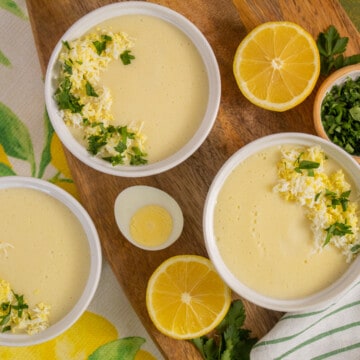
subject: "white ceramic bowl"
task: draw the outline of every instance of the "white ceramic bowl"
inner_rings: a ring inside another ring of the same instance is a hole
[[[187,159],[201,146],[211,130],[216,118],[220,102],[221,90],[220,74],[216,58],[210,45],[198,28],[182,15],[168,8],[156,4],[139,1],[129,1],[107,5],[89,13],[72,25],[59,41],[54,49],[49,61],[45,81],[45,100],[48,113],[52,124],[61,141],[72,154],[87,165],[101,172],[118,176],[129,177],[139,177],[157,174],[169,170]],[[208,102],[203,120],[195,134],[186,145],[170,157],[157,162],[139,166],[113,166],[109,163],[90,155],[86,149],[75,140],[59,114],[58,106],[54,100],[54,93],[57,86],[56,79],[58,72],[57,60],[63,45],[62,41],[74,39],[81,36],[87,31],[103,21],[116,17],[137,14],[147,15],[159,18],[180,29],[193,43],[197,49],[205,65],[209,85]]]
[[[323,101],[326,95],[335,85],[340,86],[349,78],[355,80],[360,77],[360,64],[353,65],[347,66],[336,71],[326,78],[319,88],[315,98],[313,110],[313,117],[315,129],[318,135],[326,140],[331,141],[323,126],[321,115],[321,109]],[[360,156],[353,155],[354,159],[360,164]]]
[[[100,243],[96,229],[90,217],[86,211],[75,198],[57,186],[40,179],[16,176],[0,177],[0,190],[10,188],[26,188],[38,191],[46,194],[54,198],[62,203],[74,214],[81,224],[86,234],[88,242],[90,258],[90,267],[88,277],[83,292],[70,312],[57,322],[51,325],[42,332],[33,335],[4,333],[0,333],[0,346],[29,346],[45,342],[61,334],[74,324],[87,308],[95,293],[99,282],[102,264],[102,256]]]
[[[239,150],[227,160],[214,179],[209,190],[204,207],[203,220],[203,225],[206,249],[211,259],[220,275],[233,291],[250,301],[262,307],[280,311],[299,311],[312,308],[336,298],[342,294],[354,284],[360,277],[360,256],[354,260],[344,275],[330,286],[319,292],[307,297],[289,300],[283,300],[262,295],[247,286],[234,276],[223,259],[219,251],[214,233],[214,212],[218,195],[225,181],[232,171],[243,161],[250,156],[264,149],[275,146],[285,144],[290,144],[308,146],[320,145],[326,154],[342,165],[344,170],[354,182],[358,190],[360,189],[360,169],[355,160],[339,147],[328,141],[316,136],[299,133],[282,133],[264,137],[250,143]]]

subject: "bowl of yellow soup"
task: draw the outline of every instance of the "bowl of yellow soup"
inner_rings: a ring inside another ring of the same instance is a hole
[[[59,187],[40,179],[13,176],[0,178],[0,225],[1,229],[0,244],[0,315],[1,319],[0,346],[27,346],[41,343],[56,337],[72,326],[87,308],[94,295],[99,282],[102,260],[100,243],[96,229],[86,210],[70,195]]]
[[[264,137],[247,144],[228,159],[215,177],[209,189],[204,208],[203,223],[205,243],[210,258],[224,280],[235,292],[259,306],[280,311],[298,311],[312,308],[335,299],[340,296],[359,279],[360,269],[360,242],[358,218],[359,210],[360,168],[350,155],[334,144],[316,136],[299,133],[282,133]]]
[[[139,177],[157,174],[173,168],[184,161],[194,153],[206,139],[216,119],[221,95],[221,85],[218,64],[212,49],[205,37],[197,27],[182,15],[166,7],[146,2],[130,1],[104,6],[89,13],[75,23],[62,37],[54,49],[48,64],[45,81],[45,101],[50,120],[61,141],[70,152],[82,162],[99,171],[116,176]]]

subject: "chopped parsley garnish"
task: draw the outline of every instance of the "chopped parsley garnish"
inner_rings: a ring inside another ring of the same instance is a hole
[[[351,247],[351,252],[355,254],[357,254],[360,250],[360,244],[357,244]]]
[[[12,316],[16,315],[19,319],[23,317],[23,310],[28,309],[28,305],[25,303],[23,295],[19,295],[15,293],[12,291],[15,300],[11,302],[4,302],[0,304],[0,308],[1,312],[3,315],[0,316],[0,326],[1,332],[6,332],[11,330]]]
[[[146,154],[142,149],[143,137],[137,130],[131,131],[125,126],[112,126],[113,116],[110,110],[111,103],[108,103],[107,91],[103,92],[97,76],[93,77],[94,73],[103,71],[108,62],[119,58],[118,47],[128,49],[121,53],[120,58],[124,65],[130,64],[135,57],[128,48],[129,44],[124,33],[122,36],[94,33],[72,41],[71,45],[78,51],[76,56],[72,53],[69,41],[63,41],[63,51],[59,59],[62,64],[60,71],[59,84],[54,96],[60,110],[68,110],[62,112],[62,117],[67,125],[81,126],[84,133],[84,138],[89,153],[107,161],[114,165],[123,164],[138,165],[147,163]],[[98,98],[96,101],[90,98]]]
[[[87,96],[97,97],[99,96],[95,91],[92,85],[87,81],[85,86],[86,88],[86,92]]]
[[[350,154],[355,155],[360,155],[360,76],[356,79],[349,78],[341,85],[335,85],[325,96],[321,106],[321,118],[324,129],[326,133],[332,142],[341,147]]]
[[[59,107],[59,109],[64,110],[68,109],[69,110],[73,113],[80,113],[82,109],[83,105],[80,104],[80,99],[72,94],[70,90],[71,90],[72,84],[69,77],[68,76],[63,79],[58,88],[55,94],[55,98]]]
[[[98,134],[89,136],[88,139],[88,151],[93,155],[97,155],[100,151],[103,146],[107,145],[110,138],[114,135],[120,135],[120,140],[114,148],[118,154],[115,155],[102,157],[104,160],[109,162],[114,165],[124,164],[125,153],[130,157],[130,165],[137,165],[146,164],[147,160],[145,158],[147,154],[142,152],[138,147],[134,146],[128,147],[128,139],[135,139],[135,134],[128,130],[127,126],[111,126],[106,127],[101,123],[97,123],[89,126],[98,126],[99,128]]]
[[[250,352],[253,346],[257,342],[257,338],[250,338],[250,330],[242,328],[245,320],[245,309],[241,300],[235,300],[232,304],[226,316],[213,332],[211,336],[203,336],[199,338],[193,339],[191,341],[199,351],[205,360],[211,360],[250,359]]]
[[[63,67],[64,65],[64,73],[71,75],[72,75],[73,72],[72,69],[73,64],[71,59],[69,59],[65,61]]]
[[[328,233],[325,240],[323,246],[326,246],[330,241],[332,236],[343,236],[347,234],[353,234],[352,229],[351,231],[351,226],[343,223],[337,222],[334,223],[324,230]]]
[[[307,171],[308,176],[314,176],[314,171],[312,170],[319,168],[320,164],[320,163],[312,161],[306,160],[301,160],[301,156],[304,154],[302,152],[297,159],[296,162],[294,170],[298,173],[302,174],[303,169],[304,170],[308,170]]]
[[[347,210],[347,206],[349,201],[349,197],[351,192],[351,190],[341,193],[340,196],[337,196],[337,194],[327,189],[326,190],[325,194],[331,201],[331,205],[334,209],[337,205],[341,205],[342,209],[345,212]]]
[[[101,55],[103,51],[105,51],[107,43],[108,42],[112,40],[112,39],[110,36],[106,35],[101,35],[101,40],[103,41],[97,41],[99,40],[94,41],[93,44],[95,48],[98,55]]]
[[[317,45],[320,55],[321,70],[321,74],[325,76],[329,74],[333,71],[343,67],[349,65],[360,63],[360,54],[353,55],[348,57],[344,56],[349,39],[348,37],[341,37],[337,29],[332,25],[324,32],[321,32],[318,36],[317,41]]]
[[[62,44],[68,49],[66,50],[71,50],[70,46],[68,41],[62,41]]]
[[[135,56],[131,54],[131,51],[129,50],[125,50],[124,52],[120,54],[120,59],[121,59],[123,64],[126,65],[132,64],[131,63],[131,61],[135,59]]]

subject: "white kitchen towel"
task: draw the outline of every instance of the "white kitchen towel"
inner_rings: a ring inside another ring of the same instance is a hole
[[[339,360],[360,360],[360,281],[345,294],[336,302],[318,309],[306,312],[292,313],[285,314],[271,331],[264,336],[253,348],[251,354],[251,360],[320,360],[324,359]]]

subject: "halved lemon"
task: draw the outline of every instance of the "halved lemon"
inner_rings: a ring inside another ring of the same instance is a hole
[[[146,306],[151,319],[159,331],[168,336],[177,339],[190,339],[202,336],[210,332],[220,323],[227,313],[231,302],[231,291],[219,276],[209,259],[196,255],[178,255],[165,260],[154,272],[149,279],[146,294]]]
[[[320,55],[315,41],[311,34],[297,24],[286,21],[267,22],[256,27],[242,40],[235,53],[233,64],[233,72],[238,85],[242,93],[249,101],[262,108],[275,111],[284,111],[294,107],[306,99],[312,91],[320,74]]]

